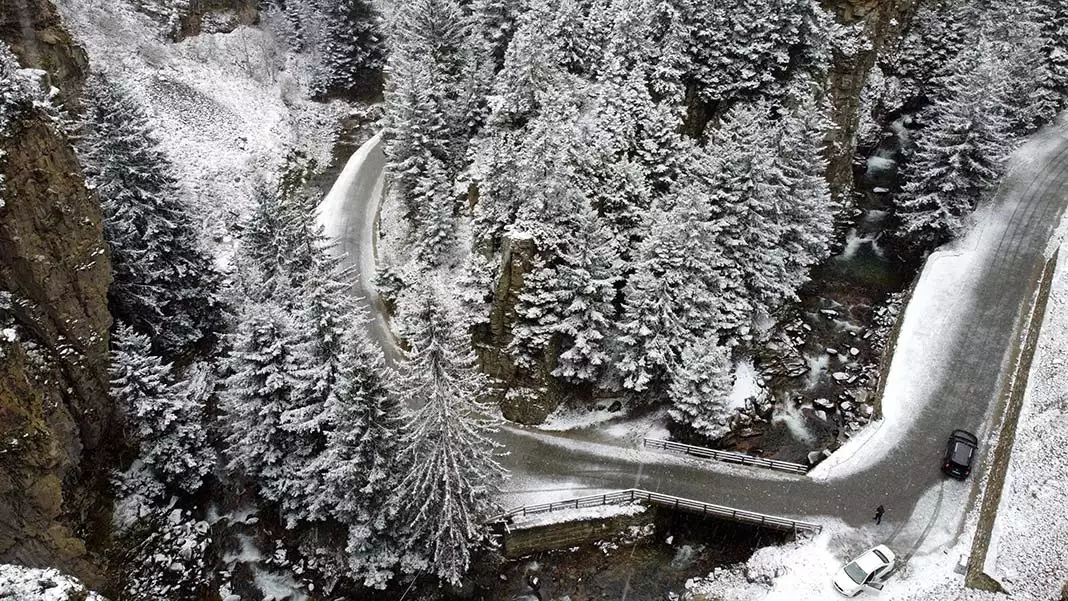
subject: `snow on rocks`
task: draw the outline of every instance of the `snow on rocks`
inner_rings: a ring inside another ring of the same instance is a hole
[[[38,569],[8,564],[0,564],[0,599],[9,599],[19,601],[107,601],[104,597],[90,591],[74,578],[63,574],[55,569]]]

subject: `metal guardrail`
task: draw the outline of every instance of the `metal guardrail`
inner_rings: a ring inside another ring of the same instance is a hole
[[[818,524],[753,512],[637,489],[630,489],[601,495],[595,495],[537,505],[519,507],[489,519],[490,523],[507,522],[516,517],[540,514],[569,509],[576,509],[631,502],[644,502],[702,515],[714,516],[739,522],[780,530],[820,532],[823,527]]]
[[[800,474],[805,474],[811,469],[807,465],[789,462],[761,458],[735,452],[723,451],[657,439],[649,438],[644,438],[644,446],[678,452],[693,456],[712,459],[719,461],[755,466]]]

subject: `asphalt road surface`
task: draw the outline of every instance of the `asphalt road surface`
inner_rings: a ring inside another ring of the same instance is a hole
[[[1019,339],[1044,261],[1044,253],[1068,200],[1068,132],[1060,125],[1036,134],[1012,159],[1009,174],[990,206],[990,217],[982,224],[986,250],[972,266],[980,271],[982,286],[961,303],[958,326],[947,328],[947,355],[938,384],[895,446],[865,468],[846,478],[822,481],[744,468],[672,458],[660,452],[614,447],[595,442],[584,432],[555,433],[520,427],[506,427],[498,436],[509,454],[502,461],[514,476],[507,486],[510,493],[523,493],[523,487],[561,491],[561,498],[634,487],[747,510],[811,520],[824,516],[871,530],[872,512],[877,505],[886,505],[885,530],[874,536],[896,538],[899,552],[917,548],[937,521],[941,530],[958,531],[971,484],[944,480],[939,468],[946,438],[955,427],[971,430],[985,440],[992,411],[1003,385],[1015,341]],[[372,336],[390,359],[400,358],[370,279],[375,259],[366,252],[380,201],[385,160],[380,139],[376,138],[352,185],[345,191],[345,203],[337,233],[341,249],[360,273],[358,288],[372,317]]]

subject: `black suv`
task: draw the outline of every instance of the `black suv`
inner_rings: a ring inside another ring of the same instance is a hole
[[[947,475],[963,481],[971,472],[971,465],[977,449],[978,440],[976,436],[966,431],[958,429],[953,431],[949,438],[945,459],[941,470]]]

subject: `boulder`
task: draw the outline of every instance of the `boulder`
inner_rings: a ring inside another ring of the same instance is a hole
[[[814,406],[824,410],[830,411],[835,408],[835,403],[825,398],[817,398],[812,401]]]

